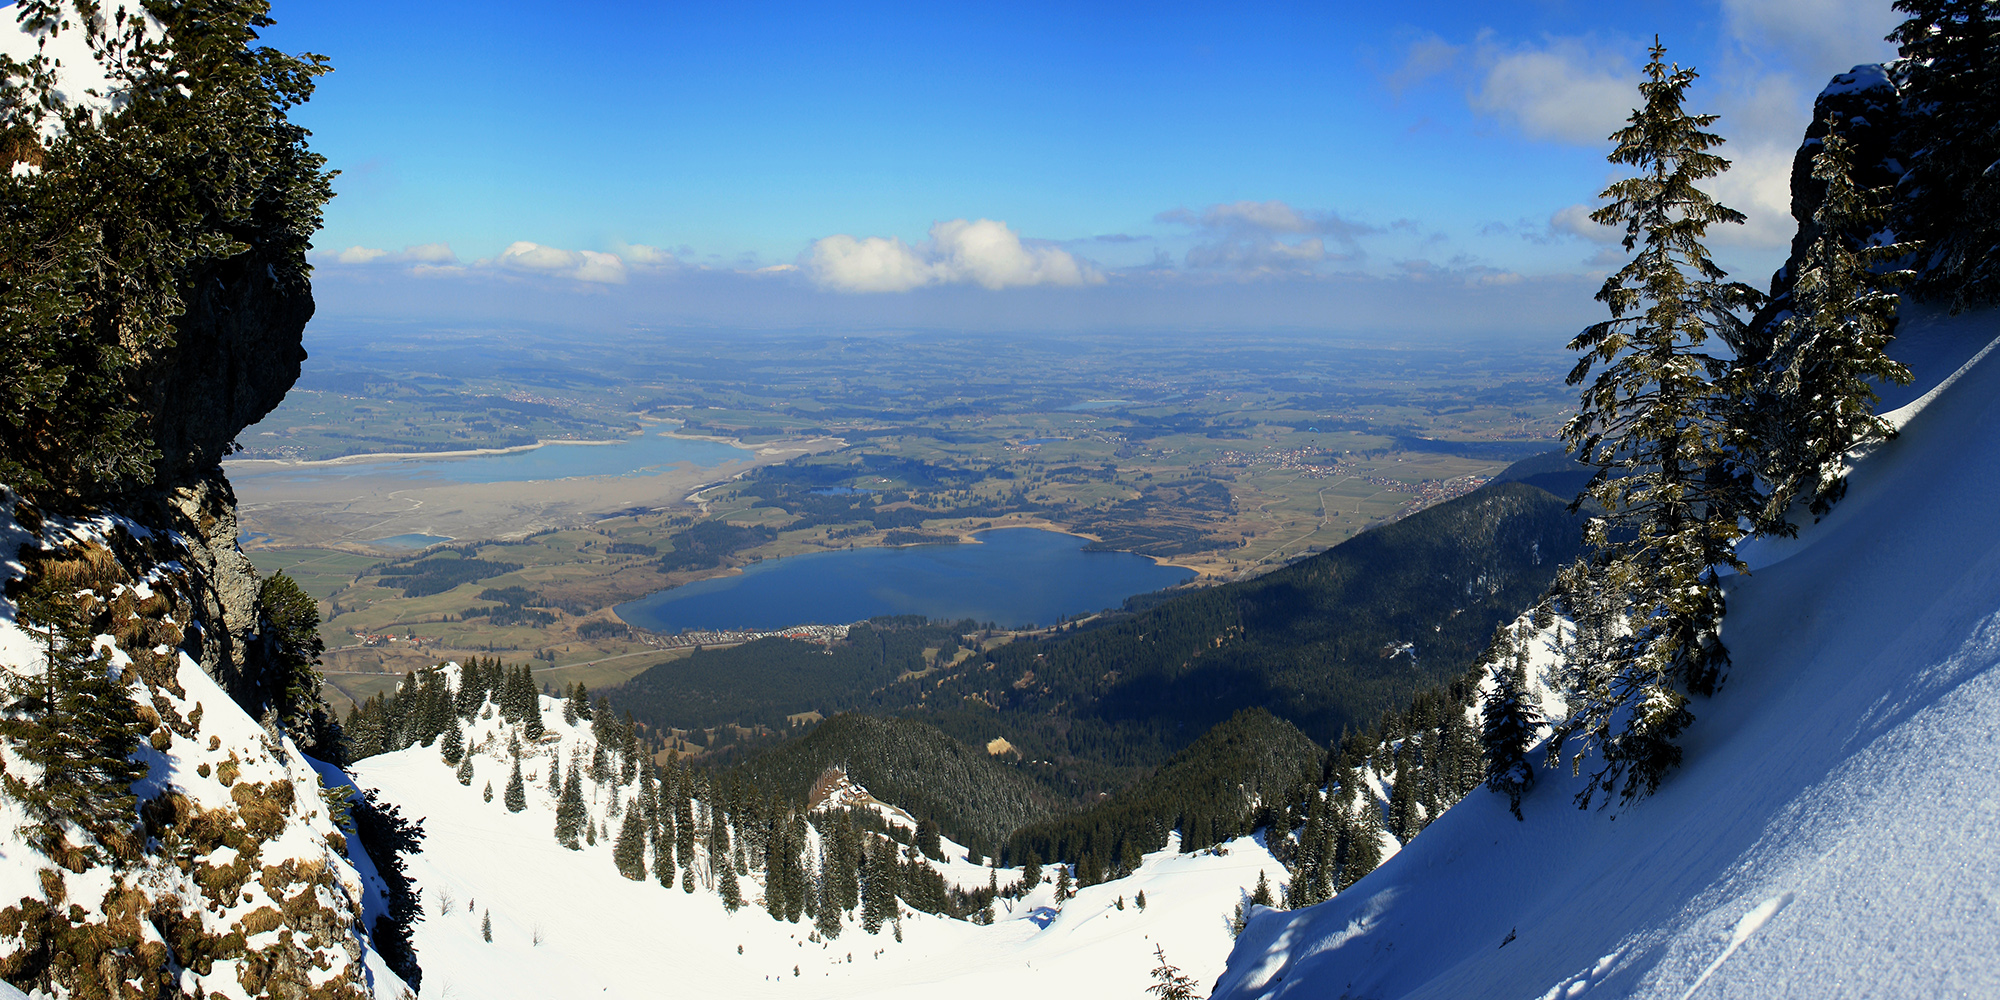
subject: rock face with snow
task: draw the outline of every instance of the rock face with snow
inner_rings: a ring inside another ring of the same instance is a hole
[[[24,578],[60,579],[103,655],[85,668],[107,671],[135,704],[145,739],[134,758],[146,772],[131,788],[139,804],[136,827],[86,828],[63,816],[51,836],[27,834],[38,822],[11,782],[34,785],[42,775],[11,730],[0,742],[0,762],[11,783],[0,807],[0,976],[16,984],[56,988],[59,995],[121,997],[176,995],[311,998],[395,997],[404,987],[372,948],[365,929],[373,866],[325,793],[314,765],[288,737],[257,724],[183,649],[189,633],[201,628],[203,610],[177,539],[121,517],[14,516],[0,513],[0,548],[13,555],[0,565],[10,595]],[[0,680],[12,692],[43,671],[41,625],[18,620],[15,600],[0,600]]]

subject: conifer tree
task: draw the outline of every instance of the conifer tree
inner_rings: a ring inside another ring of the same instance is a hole
[[[1915,111],[1908,175],[1902,183],[1908,211],[1897,221],[1925,243],[1921,288],[1950,297],[1953,311],[2000,300],[2000,175],[1991,165],[2000,161],[2000,7],[1992,0],[1896,0],[1892,8],[1910,16],[1887,37],[1898,44],[1901,57],[1892,67],[1906,107]]]
[[[460,762],[455,772],[455,777],[461,785],[469,786],[474,777],[473,753],[462,753]]]
[[[1073,895],[1071,879],[1067,865],[1059,863],[1056,866],[1056,875],[1054,895],[1055,901],[1059,904],[1065,901]]]
[[[1895,429],[1875,412],[1875,382],[1910,383],[1912,372],[1883,353],[1893,336],[1899,297],[1893,290],[1911,275],[1888,267],[1914,251],[1912,244],[1877,242],[1888,221],[1889,189],[1865,190],[1856,183],[1844,121],[1835,115],[1811,163],[1811,176],[1824,186],[1822,200],[1804,230],[1811,235],[1798,262],[1787,305],[1762,350],[1748,351],[1742,369],[1746,450],[1769,491],[1756,526],[1765,533],[1796,534],[1787,514],[1795,502],[1805,501],[1815,518],[1825,515],[1845,493],[1845,453],[1860,443],[1892,437]]]
[[[26,833],[45,851],[64,839],[65,826],[72,823],[99,837],[125,833],[137,822],[136,797],[129,786],[147,773],[144,766],[130,759],[143,741],[145,729],[124,683],[113,679],[109,656],[98,648],[76,596],[43,576],[17,599],[17,615],[38,641],[44,662],[42,677],[18,679],[12,707],[19,715],[0,724],[0,731],[13,739],[12,751],[40,772],[32,782],[9,772],[4,775],[6,790],[24,805],[32,821]]]
[[[1042,862],[1037,852],[1031,848],[1027,852],[1023,867],[1022,885],[1024,891],[1031,891],[1040,885],[1043,879]]]
[[[559,843],[572,850],[580,850],[582,846],[578,841],[579,835],[590,821],[582,796],[582,779],[577,765],[573,762],[570,766],[566,779],[562,780],[556,819],[555,836]]]
[[[483,912],[481,929],[482,939],[488,943],[492,943],[492,926],[490,916],[490,909]]]
[[[1170,963],[1164,954],[1163,946],[1156,945],[1156,954],[1159,964],[1150,972],[1155,984],[1147,987],[1146,992],[1153,994],[1160,1000],[1193,1000],[1200,984]]]
[[[843,927],[842,912],[834,871],[835,861],[823,843],[818,868],[818,877],[813,881],[818,896],[814,926],[824,940],[838,939]]]
[[[1338,889],[1342,892],[1381,864],[1381,813],[1375,802],[1364,797],[1358,818],[1348,821],[1343,816],[1347,847],[1342,860]]]
[[[1255,888],[1250,898],[1251,903],[1269,907],[1275,906],[1276,899],[1270,886],[1265,871],[1260,869],[1259,878]]]
[[[1693,718],[1687,699],[1713,693],[1729,662],[1718,632],[1725,608],[1717,566],[1742,569],[1732,546],[1743,533],[1738,520],[1760,509],[1751,474],[1735,460],[1728,356],[1707,346],[1712,337],[1732,349],[1741,345],[1745,326],[1737,311],[1760,303],[1755,289],[1727,279],[1701,242],[1711,225],[1743,222],[1742,214],[1717,203],[1695,185],[1728,169],[1728,161],[1710,151],[1723,140],[1707,130],[1717,116],[1687,114],[1682,105],[1695,71],[1667,66],[1656,40],[1639,89],[1645,103],[1612,138],[1618,144],[1608,159],[1637,168],[1639,175],[1613,182],[1601,195],[1609,202],[1590,216],[1595,222],[1624,228],[1624,248],[1638,251],[1596,294],[1613,316],[1582,331],[1569,346],[1582,354],[1567,380],[1574,386],[1602,364],[1562,434],[1573,452],[1598,471],[1571,510],[1592,499],[1607,512],[1590,520],[1585,537],[1597,563],[1629,598],[1629,631],[1607,661],[1583,665],[1569,717],[1553,741],[1575,740],[1577,757],[1594,748],[1602,764],[1578,799],[1585,806],[1599,791],[1631,798],[1651,792],[1681,757],[1675,741]]]
[[[484,785],[483,796],[483,802],[490,803],[493,799],[493,791],[490,780]]]
[[[732,867],[725,865],[720,867],[718,874],[718,892],[726,910],[731,913],[742,907],[743,902],[738,875]]]
[[[646,835],[639,810],[630,808],[626,813],[614,846],[614,861],[623,876],[634,881],[643,881],[646,877],[645,855],[647,846]]]
[[[1494,684],[1482,708],[1482,732],[1487,788],[1508,797],[1510,810],[1521,821],[1520,800],[1536,779],[1534,770],[1525,753],[1536,737],[1543,718],[1528,692],[1518,663],[1509,658],[1490,666]]]
[[[653,871],[656,879],[663,888],[672,888],[675,880],[675,860],[673,838],[669,832],[656,830],[653,842]]]
[[[455,721],[445,727],[443,738],[440,745],[442,758],[446,763],[456,765],[466,755],[463,735]]]
[[[520,758],[516,757],[513,761],[512,770],[504,792],[504,803],[509,812],[518,813],[526,808],[525,785],[521,770]]]

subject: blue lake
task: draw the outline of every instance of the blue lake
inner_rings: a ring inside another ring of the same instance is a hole
[[[423,549],[435,544],[452,541],[453,537],[418,533],[409,533],[372,540],[371,544],[393,548],[406,549]]]
[[[595,445],[552,443],[529,450],[492,455],[361,460],[336,464],[296,466],[259,462],[228,462],[229,478],[238,483],[254,478],[286,483],[321,482],[386,475],[464,483],[517,482],[591,476],[640,476],[656,474],[666,467],[684,464],[707,468],[750,458],[750,451],[718,442],[673,437],[663,433],[651,432],[609,444]]]
[[[978,534],[979,543],[855,549],[768,560],[746,567],[740,575],[700,581],[615,607],[616,614],[633,625],[668,634],[690,629],[774,629],[797,624],[844,624],[883,614],[921,614],[934,619],[992,621],[1008,627],[1054,623],[1059,616],[1073,616],[1120,606],[1127,597],[1186,582],[1195,574],[1128,553],[1083,551],[1084,539],[1039,529],[997,529]]]

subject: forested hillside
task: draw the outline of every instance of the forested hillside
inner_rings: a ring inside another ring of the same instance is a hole
[[[619,705],[650,725],[684,727],[736,722],[779,726],[793,712],[855,710],[922,720],[974,748],[1001,737],[1060,795],[1071,798],[1124,787],[1242,708],[1261,707],[1324,744],[1406,702],[1414,693],[1456,678],[1477,658],[1496,626],[1533,602],[1578,550],[1578,522],[1563,498],[1522,482],[1500,482],[1375,530],[1258,579],[1179,595],[1155,606],[1047,639],[1014,641],[952,662],[970,622],[947,626],[881,622],[857,629],[830,650],[778,638],[694,656],[644,672],[615,693]],[[1532,460],[1524,475],[1566,476],[1545,460]]]

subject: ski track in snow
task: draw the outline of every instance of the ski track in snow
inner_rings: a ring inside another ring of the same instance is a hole
[[[1731,580],[1725,635],[1734,666],[1717,696],[1694,702],[1684,764],[1650,800],[1585,813],[1571,803],[1580,782],[1564,771],[1542,771],[1517,823],[1500,796],[1475,791],[1347,894],[1303,912],[1261,914],[1238,940],[1216,998],[1568,997],[1573,995],[1684,998],[2000,996],[2000,758],[2000,517],[2000,384],[2000,310],[1946,316],[1923,308],[1910,313],[1891,352],[1912,366],[1919,383],[1882,392],[1903,434],[1857,457],[1847,499],[1793,540],[1760,540],[1744,547],[1752,575]]]

